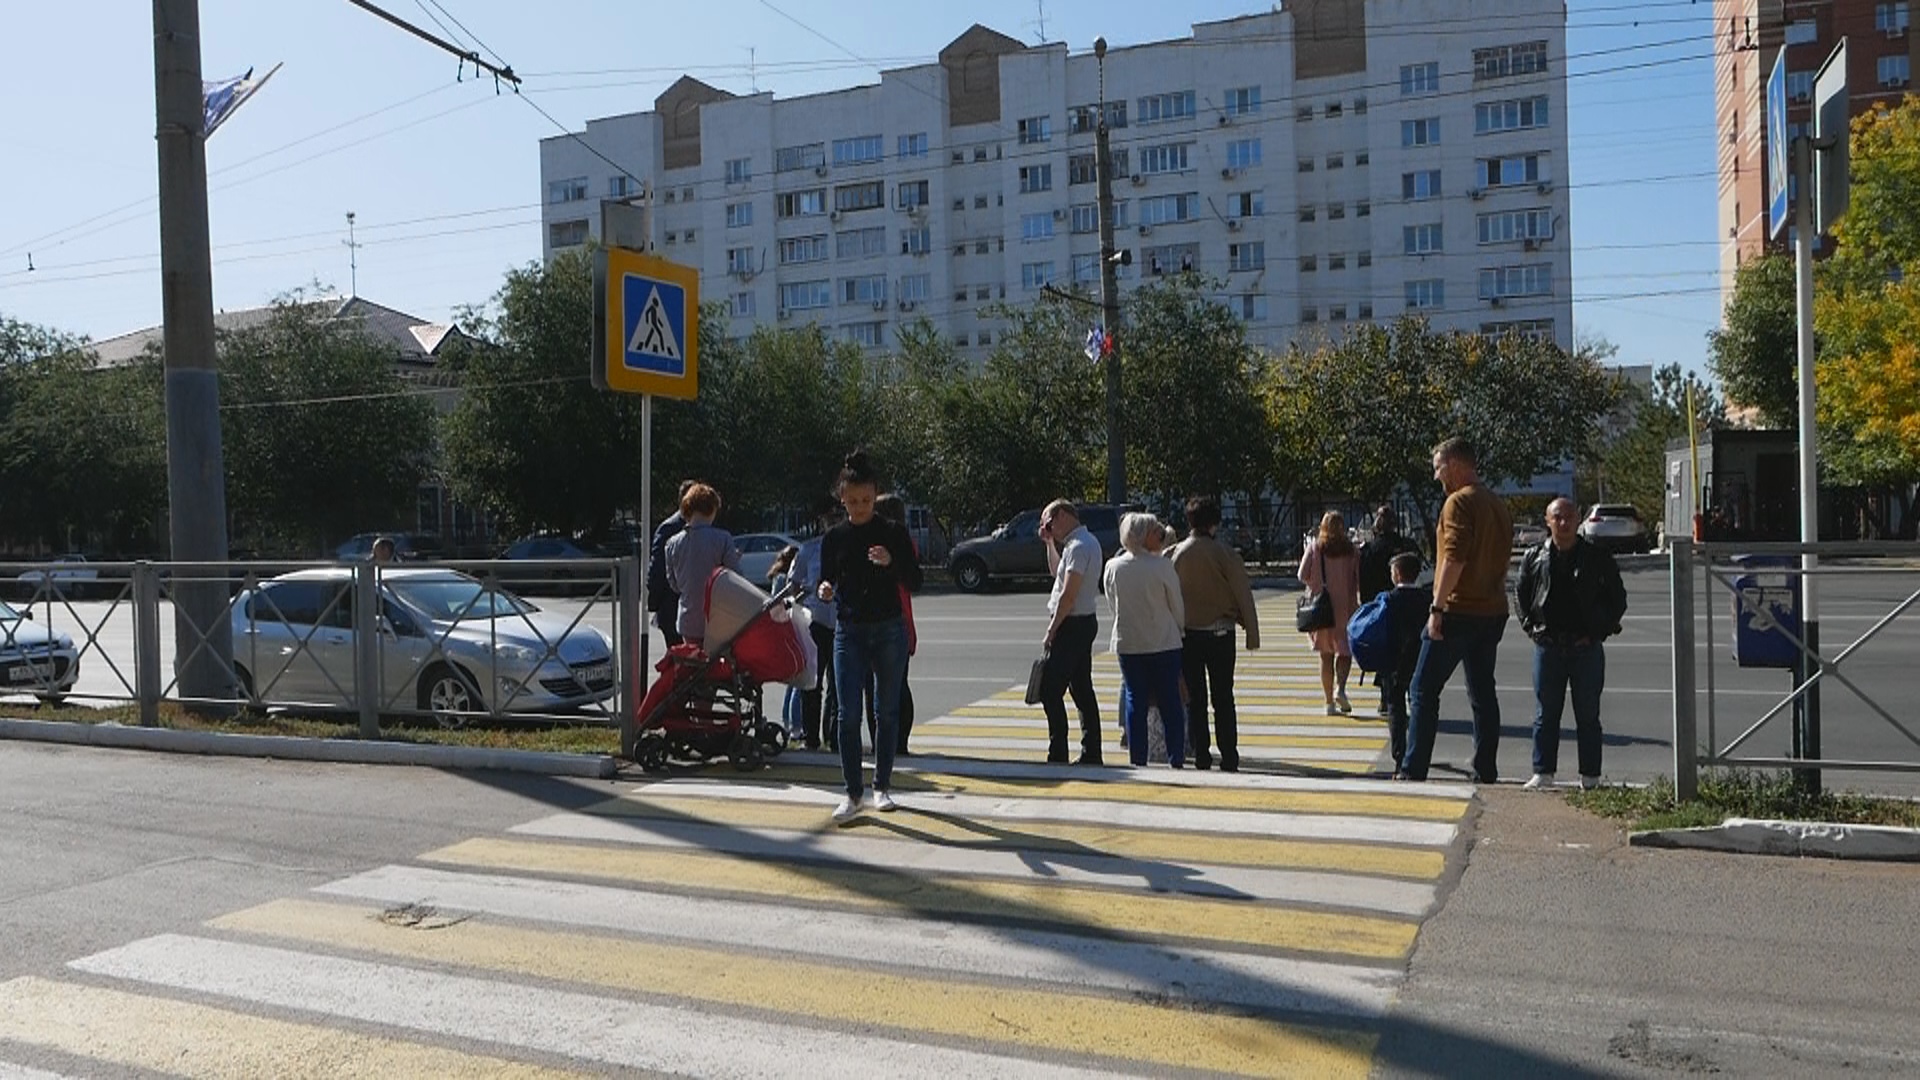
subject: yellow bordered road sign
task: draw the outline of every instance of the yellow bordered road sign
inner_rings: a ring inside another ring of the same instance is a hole
[[[609,390],[686,399],[697,397],[698,367],[699,271],[625,248],[605,248],[596,254],[597,329],[594,362],[595,383]]]

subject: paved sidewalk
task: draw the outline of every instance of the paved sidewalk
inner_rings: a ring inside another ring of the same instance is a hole
[[[1740,1077],[1920,1074],[1920,1026],[1915,981],[1920,977],[1920,921],[1914,917],[1920,870],[1905,866],[1629,848],[1619,827],[1574,810],[1560,798],[1515,790],[1481,788],[1476,834],[1463,874],[1419,937],[1410,972],[1376,1055],[1376,1076],[1665,1076],[1709,1073]]]

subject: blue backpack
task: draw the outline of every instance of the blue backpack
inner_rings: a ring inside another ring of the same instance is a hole
[[[1379,672],[1394,664],[1396,645],[1388,601],[1394,591],[1390,589],[1379,594],[1361,606],[1350,619],[1347,627],[1354,661],[1363,671]]]

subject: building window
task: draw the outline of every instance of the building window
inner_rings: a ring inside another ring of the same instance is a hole
[[[1372,263],[1372,255],[1370,251],[1361,251],[1356,256],[1356,265],[1361,268],[1371,267]]]
[[[1069,186],[1097,183],[1097,159],[1094,153],[1087,153],[1069,156]]]
[[[1261,140],[1257,138],[1230,141],[1227,145],[1226,150],[1227,168],[1244,169],[1260,165],[1262,156]]]
[[[1327,155],[1324,167],[1328,170],[1334,170],[1344,168],[1345,162],[1343,153],[1332,153]]]
[[[1260,217],[1264,215],[1264,204],[1263,191],[1233,193],[1229,198],[1229,214],[1236,218]]]
[[[1070,113],[1070,134],[1089,134],[1096,133],[1101,110],[1097,104],[1088,104],[1074,107]],[[1106,102],[1106,119],[1109,130],[1128,127],[1127,114],[1127,106],[1125,101]]]
[[[1549,110],[1547,97],[1542,95],[1529,98],[1475,104],[1476,133],[1483,134],[1506,131],[1545,128],[1548,124]]]
[[[748,202],[726,204],[725,217],[726,226],[730,228],[748,226],[752,225],[752,204]]]
[[[830,280],[821,280],[789,283],[780,285],[780,308],[785,311],[824,309],[832,306],[833,292]]]
[[[1353,115],[1360,116],[1368,114],[1368,100],[1364,97],[1356,97],[1353,102]]]
[[[747,157],[726,160],[724,168],[725,183],[730,184],[747,183],[752,177],[751,158]]]
[[[1343,253],[1330,253],[1327,258],[1327,269],[1331,271],[1345,270],[1346,266],[1346,255]]]
[[[1179,173],[1189,171],[1191,143],[1173,143],[1145,147],[1141,148],[1140,171],[1144,174]]]
[[[1785,44],[1789,46],[1815,43],[1818,39],[1817,23],[1810,19],[1789,22],[1785,29]]]
[[[1542,166],[1542,155],[1530,154],[1476,160],[1476,182],[1479,187],[1493,187],[1541,182],[1549,178]]]
[[[727,272],[731,274],[749,274],[754,272],[755,268],[754,249],[750,246],[729,248],[727,252]]]
[[[1483,299],[1550,295],[1552,291],[1551,280],[1551,267],[1547,264],[1532,264],[1482,269],[1479,275],[1479,297]]]
[[[1268,320],[1268,299],[1264,294],[1251,293],[1230,297],[1228,305],[1233,312],[1245,321],[1262,322]]]
[[[1027,291],[1035,291],[1052,282],[1055,273],[1053,261],[1022,263],[1022,287]]]
[[[916,303],[930,298],[930,275],[925,273],[902,275],[899,281],[898,298],[902,303]]]
[[[1265,266],[1264,242],[1254,241],[1228,245],[1229,267],[1230,271],[1248,271],[1263,270]]]
[[[841,304],[861,304],[884,303],[887,297],[887,279],[885,275],[868,275],[857,277],[840,279],[839,298]]]
[[[1342,117],[1344,110],[1343,102],[1336,101],[1326,103],[1324,107],[1324,115],[1326,119],[1334,119]]]
[[[1259,113],[1261,105],[1261,91],[1259,86],[1228,88],[1224,94],[1224,109],[1227,116],[1240,116]]]
[[[826,189],[810,189],[780,194],[776,198],[777,217],[783,219],[802,216],[818,216],[826,213]]]
[[[1551,211],[1545,208],[1478,215],[1477,219],[1479,244],[1487,244],[1528,240],[1549,240],[1552,234]]]
[[[928,226],[915,227],[901,230],[901,253],[911,255],[925,255],[931,251],[931,232]]]
[[[834,210],[842,212],[848,212],[885,207],[885,181],[876,180],[854,184],[837,186],[834,190]]]
[[[1054,237],[1054,220],[1052,212],[1042,211],[1040,212],[1023,214],[1021,219],[1022,239],[1026,242],[1049,240]]]
[[[1814,73],[1810,71],[1788,71],[1786,78],[1786,91],[1790,100],[1799,101],[1805,101],[1811,99]]]
[[[1362,319],[1371,319],[1373,316],[1373,304],[1369,301],[1362,301],[1358,303],[1357,312],[1357,318]]]
[[[1327,216],[1328,220],[1343,220],[1346,216],[1346,207],[1344,203],[1340,202],[1328,203],[1327,210]]]
[[[1311,223],[1317,220],[1317,212],[1315,207],[1311,205],[1302,205],[1298,211],[1297,220],[1301,223]]]
[[[1020,167],[1018,174],[1020,193],[1036,193],[1052,190],[1052,176],[1050,163]]]
[[[897,156],[901,159],[924,158],[929,155],[929,137],[926,132],[910,134],[897,136]]]
[[[981,163],[988,160],[987,148],[983,146],[974,147],[972,159],[976,163]]]
[[[1369,200],[1361,200],[1355,203],[1355,218],[1362,218],[1370,217],[1371,209],[1371,205]]]
[[[974,242],[974,254],[979,255],[985,255],[990,254],[992,241],[983,239]]]
[[[1400,68],[1400,87],[1402,96],[1428,95],[1439,92],[1439,66],[1437,62],[1428,62],[1423,64],[1405,65]]]
[[[1298,263],[1299,271],[1304,273],[1311,272],[1316,272],[1318,268],[1317,259],[1316,255],[1310,255],[1299,256]]]
[[[1020,119],[1017,123],[1017,141],[1021,144],[1034,144],[1048,142],[1051,138],[1051,130],[1050,117],[1043,116]]]
[[[1304,105],[1296,108],[1296,121],[1300,123],[1306,123],[1312,121],[1314,115],[1314,111],[1311,105]]]
[[[887,231],[885,225],[845,231],[835,234],[835,256],[840,259],[851,259],[885,254]]]
[[[608,187],[608,196],[615,199],[624,198],[630,195],[638,194],[639,190],[637,183],[631,177],[624,175],[618,175],[609,178]]]
[[[872,135],[833,141],[833,162],[836,166],[864,164],[881,161],[884,155],[883,148],[883,138],[879,135]]]
[[[1908,84],[1910,71],[1910,56],[1903,54],[1879,57],[1876,63],[1878,80],[1882,86],[1904,86]]]
[[[1440,170],[1425,170],[1403,174],[1403,199],[1418,200],[1437,198],[1442,195]]]
[[[1195,270],[1198,260],[1198,244],[1186,243],[1141,249],[1141,262],[1149,276],[1159,276],[1175,272],[1189,272]]]
[[[556,222],[549,225],[549,247],[556,248],[575,246],[585,243],[588,237],[588,222],[582,219],[572,221]]]
[[[868,348],[878,348],[884,344],[884,322],[861,322],[843,325],[839,328],[841,339],[855,345]]]
[[[1347,320],[1348,307],[1343,304],[1337,304],[1329,306],[1329,320],[1333,322],[1343,322]]]
[[[1140,225],[1147,226],[1189,221],[1197,216],[1200,201],[1196,192],[1145,198],[1141,200]]]
[[[827,260],[829,251],[827,235],[814,235],[784,239],[778,243],[778,260],[780,265],[791,265]]]
[[[1318,309],[1313,306],[1302,306],[1300,313],[1300,322],[1303,324],[1312,324],[1318,322]]]
[[[1090,234],[1098,231],[1098,205],[1094,203],[1073,205],[1070,209],[1070,232],[1077,234]]]
[[[1875,23],[1876,29],[1896,34],[1905,32],[1909,26],[1909,4],[1904,0],[1897,2],[1883,2],[1875,5]]]
[[[1553,319],[1531,319],[1482,323],[1479,330],[1482,335],[1497,337],[1510,333],[1515,333],[1531,340],[1550,342],[1554,340],[1553,327]]]
[[[730,302],[730,312],[733,317],[740,318],[752,318],[756,313],[755,293],[749,292],[740,292],[732,295]]]
[[[1138,100],[1137,119],[1139,123],[1145,124],[1190,118],[1195,115],[1195,92],[1190,90],[1143,97]]]
[[[564,203],[576,201],[583,201],[587,198],[588,182],[586,177],[576,177],[549,182],[548,203]]]
[[[930,199],[929,181],[925,180],[899,182],[896,191],[896,206],[905,209],[928,206]]]
[[[1443,251],[1443,229],[1440,223],[1403,226],[1403,249],[1405,254],[1417,255]]]
[[[1437,117],[1402,121],[1402,147],[1417,147],[1437,144],[1440,140],[1440,122]]]
[[[1316,165],[1315,158],[1309,156],[1297,158],[1297,172],[1302,173],[1311,173],[1315,171]]]
[[[825,146],[822,142],[776,149],[775,172],[784,172],[823,167],[825,163]]]
[[[1547,70],[1547,43],[1543,39],[1511,45],[1474,49],[1473,57],[1476,81],[1512,76],[1542,73]]]
[[[1407,310],[1430,310],[1442,308],[1445,302],[1444,279],[1422,279],[1405,282],[1405,301]]]

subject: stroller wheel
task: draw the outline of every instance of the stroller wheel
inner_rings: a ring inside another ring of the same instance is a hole
[[[743,772],[754,771],[762,767],[763,761],[760,742],[753,736],[744,731],[734,736],[729,746],[729,757],[734,768]]]
[[[791,735],[784,725],[768,721],[762,721],[759,725],[759,742],[766,755],[771,756],[778,755],[788,747]]]
[[[668,748],[665,739],[658,735],[642,736],[635,751],[634,758],[643,770],[650,773],[664,772],[668,764]]]

